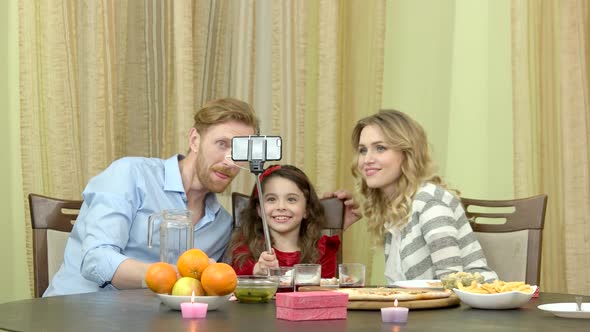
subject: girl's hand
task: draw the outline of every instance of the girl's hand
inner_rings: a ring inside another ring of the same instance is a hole
[[[255,265],[253,271],[253,275],[267,275],[270,268],[273,267],[278,267],[279,263],[274,252],[268,253],[267,251],[263,251],[260,256],[258,261]]]

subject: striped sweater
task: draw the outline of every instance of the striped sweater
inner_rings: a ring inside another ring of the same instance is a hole
[[[411,216],[407,224],[398,231],[398,236],[392,236],[396,233],[393,225],[386,231],[385,240],[385,275],[390,284],[401,278],[408,280],[418,280],[439,279],[447,274],[462,271],[473,273],[480,272],[487,281],[499,278],[488,266],[481,247],[472,230],[459,199],[443,188],[431,183],[425,183],[417,192],[412,203],[412,209]],[[398,239],[399,243],[392,244],[392,239]],[[391,270],[401,267],[401,271]]]

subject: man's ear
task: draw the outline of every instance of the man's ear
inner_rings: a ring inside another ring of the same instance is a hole
[[[189,146],[191,151],[195,153],[197,153],[199,148],[200,140],[200,134],[194,127],[190,129],[189,134]]]

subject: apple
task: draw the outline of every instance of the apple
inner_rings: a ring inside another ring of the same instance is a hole
[[[195,296],[204,296],[205,292],[202,286],[200,281],[194,278],[190,277],[183,277],[178,279],[174,285],[171,294],[178,296],[191,296],[193,292]]]

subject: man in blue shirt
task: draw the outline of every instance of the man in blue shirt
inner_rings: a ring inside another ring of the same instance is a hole
[[[248,136],[258,132],[258,120],[249,104],[229,98],[209,102],[195,114],[193,127],[189,133],[189,149],[186,156],[176,155],[166,160],[152,158],[128,157],[115,161],[104,171],[89,181],[83,193],[84,202],[66,245],[63,264],[55,275],[43,296],[48,296],[92,292],[102,290],[140,288],[149,265],[159,259],[159,247],[147,248],[147,216],[165,209],[190,209],[193,213],[195,247],[205,251],[210,258],[220,260],[229,241],[232,229],[232,218],[217,200],[215,193],[223,192],[240,170],[229,158],[231,154],[231,141],[234,136]]]

